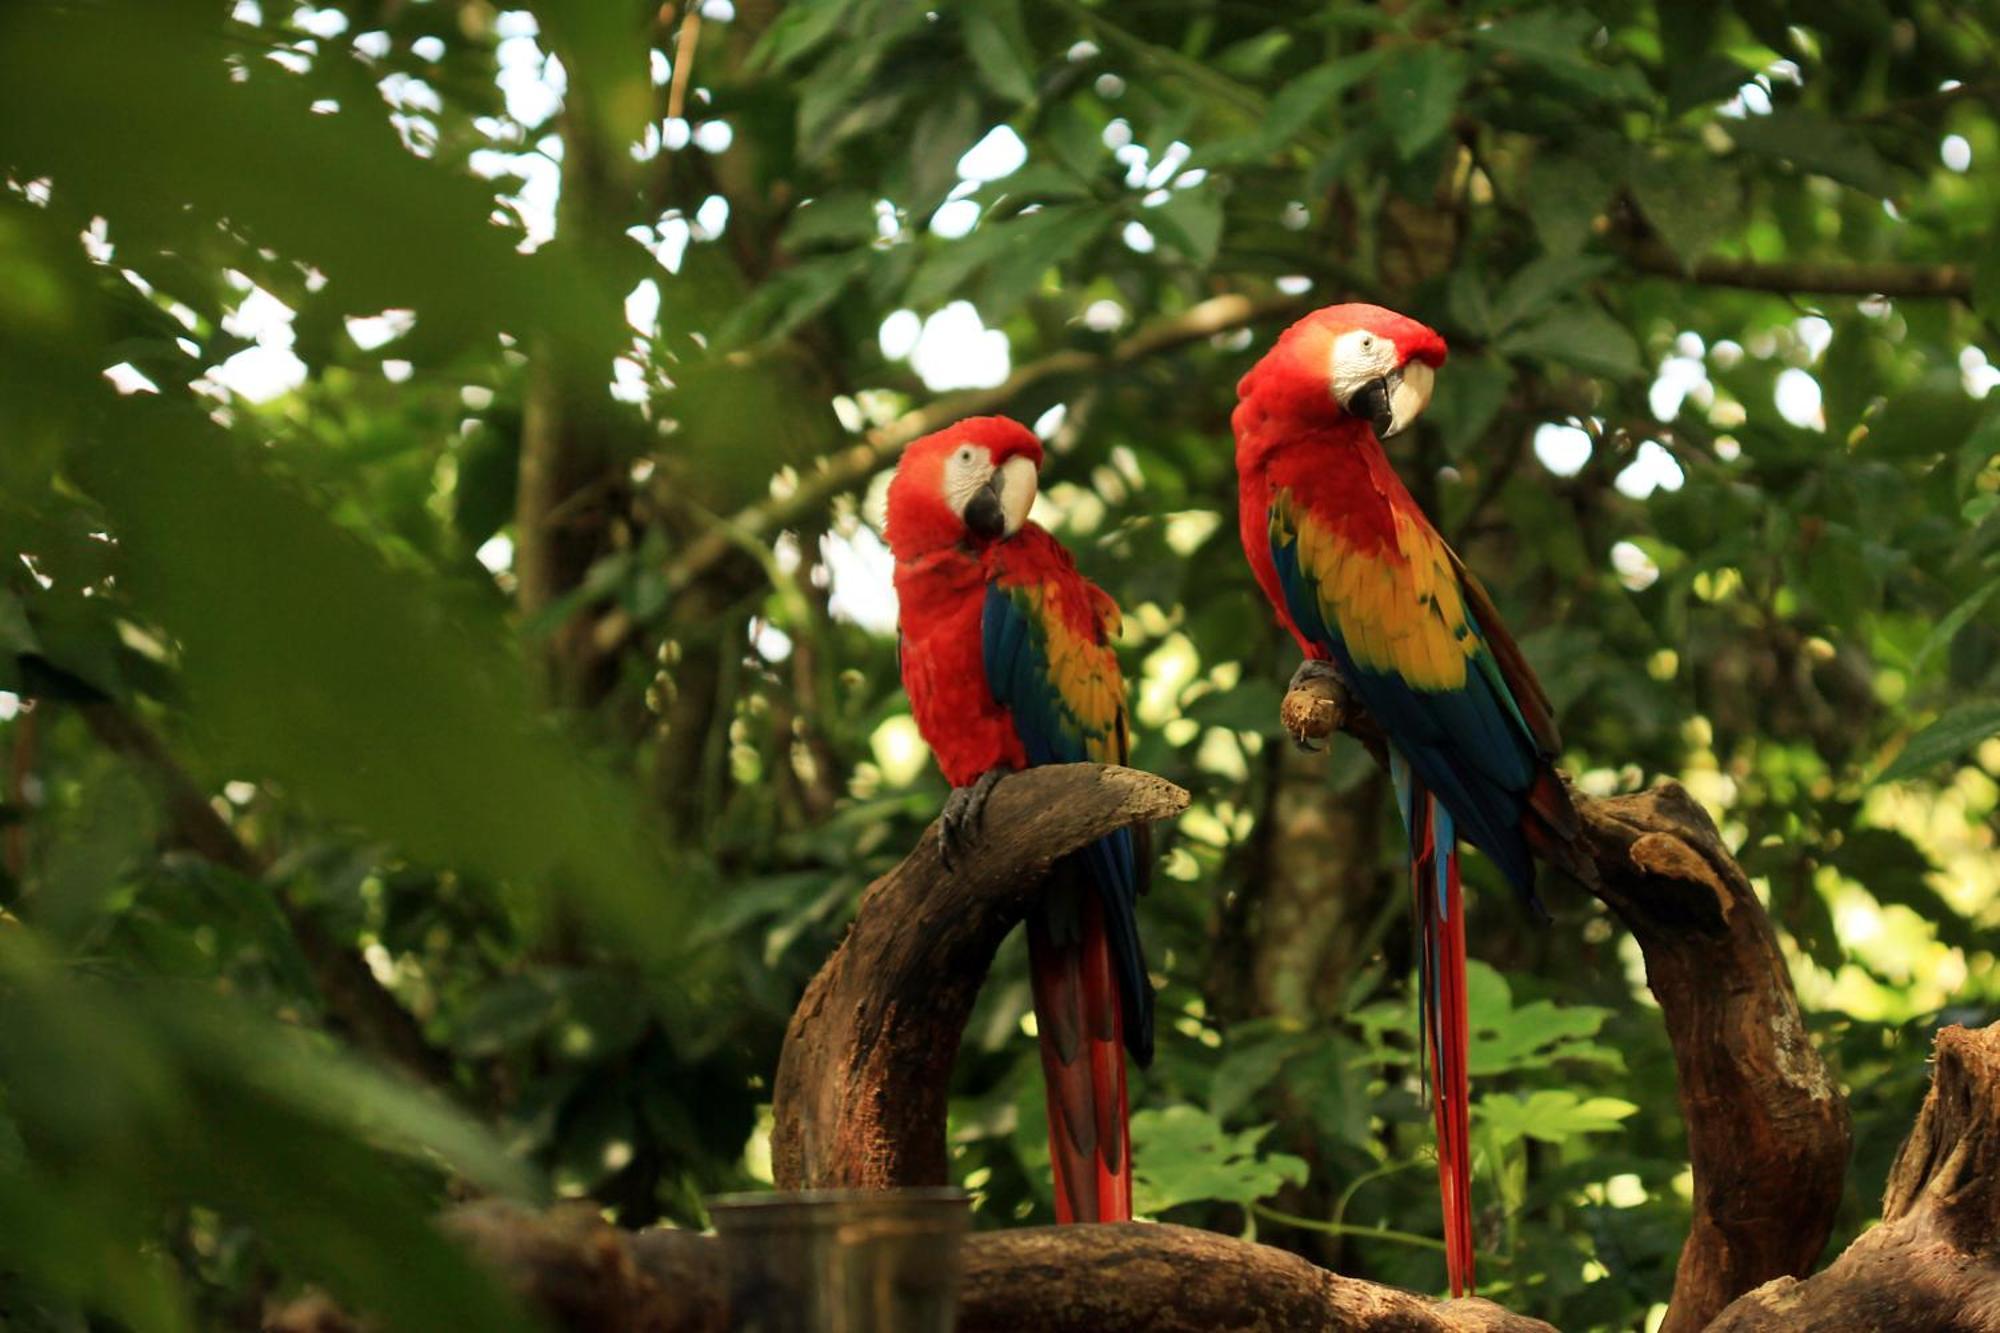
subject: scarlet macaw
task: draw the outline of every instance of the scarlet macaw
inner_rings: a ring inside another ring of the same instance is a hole
[[[1485,852],[1537,914],[1532,853],[1564,857],[1578,819],[1552,763],[1561,747],[1548,700],[1479,583],[1431,526],[1390,465],[1379,440],[1407,428],[1426,406],[1447,346],[1432,329],[1379,306],[1350,304],[1322,309],[1295,323],[1241,380],[1232,424],[1237,443],[1241,538],[1258,583],[1308,659],[1293,683],[1316,674],[1336,674],[1384,731],[1413,868],[1424,1054],[1431,1069],[1448,1274],[1454,1296],[1473,1287],[1464,929],[1457,846],[1461,836]]]
[[[1036,494],[1042,447],[1032,432],[1004,417],[971,418],[913,443],[902,458],[888,491],[887,536],[895,561],[901,671],[916,721],[953,789],[940,822],[941,851],[949,867],[976,835],[991,788],[1008,772],[1033,765],[1086,761],[1124,763],[1129,749],[1124,687],[1112,647],[1120,615],[1111,598],[1079,573],[1064,546],[1026,516]],[[1152,997],[1136,927],[1135,901],[1148,885],[1149,859],[1144,831],[1120,830],[1057,863],[1041,904],[1028,921],[1033,996],[1046,1091],[1058,1221],[1126,1221],[1132,1208],[1123,1044],[1143,1068],[1152,1054]]]

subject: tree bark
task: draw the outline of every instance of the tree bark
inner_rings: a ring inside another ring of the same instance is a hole
[[[1852,1136],[1846,1105],[1805,1030],[1788,971],[1765,911],[1706,814],[1677,783],[1668,782],[1639,794],[1600,800],[1572,791],[1582,824],[1580,878],[1631,930],[1645,956],[1648,984],[1658,1001],[1674,1052],[1694,1182],[1694,1223],[1678,1267],[1663,1333],[1694,1333],[1737,1296],[1764,1282],[1809,1271],[1826,1243],[1839,1205]],[[1287,695],[1280,713],[1286,731],[1305,742],[1349,730],[1381,756],[1381,733],[1337,684],[1319,679]]]
[[[973,1234],[964,1244],[959,1333],[1112,1333],[1126,1329],[1163,1333],[1553,1333],[1552,1326],[1481,1299],[1438,1301],[1329,1273],[1286,1251],[1192,1228],[1128,1223],[1102,1226],[1032,1228]],[[520,1292],[554,1328],[569,1333],[726,1333],[729,1327],[726,1262],[721,1241],[691,1231],[662,1229],[633,1233],[613,1228],[588,1206],[566,1205],[542,1215],[509,1203],[481,1202],[454,1209],[443,1226]],[[296,1300],[266,1320],[266,1333],[357,1333],[363,1327],[319,1295]]]
[[[946,1106],[950,1072],[974,1001],[999,943],[1035,901],[1042,876],[1055,860],[1121,827],[1174,814],[1187,806],[1187,793],[1160,778],[1136,770],[1080,764],[1036,768],[1008,777],[995,789],[984,816],[985,839],[955,876],[943,870],[935,833],[928,831],[917,850],[865,892],[850,932],[808,987],[788,1027],[773,1093],[772,1164],[779,1189],[947,1185]]]
[[[1881,1224],[1863,1235],[1823,1272],[1802,1282],[1786,1277],[1769,1282],[1730,1304],[1709,1327],[1712,1333],[1764,1333],[1800,1329],[1864,1329],[1890,1333],[1995,1333],[2000,1330],[2000,1024],[1977,1030],[1954,1026],[1943,1029],[1936,1039],[1933,1083],[1913,1131],[1898,1153],[1885,1190]]]

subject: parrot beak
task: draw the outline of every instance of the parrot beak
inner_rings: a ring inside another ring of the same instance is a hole
[[[1349,414],[1369,421],[1378,439],[1387,439],[1407,429],[1426,408],[1431,397],[1435,380],[1434,368],[1425,361],[1413,358],[1387,375],[1368,381],[1355,390],[1344,406]]]
[[[1423,360],[1412,359],[1406,363],[1394,377],[1396,381],[1389,390],[1390,424],[1387,434],[1392,436],[1409,427],[1426,409],[1431,398],[1435,381],[1435,369]]]
[[[989,541],[1004,535],[1007,525],[1007,516],[1003,501],[1004,470],[996,469],[985,485],[981,486],[966,504],[962,513],[963,520],[969,532],[982,541]]]

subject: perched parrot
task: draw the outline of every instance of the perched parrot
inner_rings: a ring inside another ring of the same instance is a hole
[[[941,851],[949,868],[977,835],[992,787],[1007,773],[1029,766],[1084,761],[1124,763],[1129,747],[1123,682],[1111,644],[1120,616],[1113,599],[1082,576],[1062,544],[1026,517],[1037,493],[1041,446],[1033,432],[1002,416],[965,419],[908,447],[887,491],[887,537],[895,562],[901,672],[917,723],[953,789],[940,822]],[[1123,1046],[1143,1068],[1152,1054],[1152,996],[1136,926],[1136,898],[1147,886],[1150,859],[1144,830],[1120,830],[1057,863],[1040,907],[1027,920],[1033,997],[1045,1081],[1057,1214],[1062,1223],[1128,1220],[1133,1206]]]
[[[1485,851],[1536,914],[1533,854],[1568,864],[1578,819],[1553,763],[1561,748],[1550,704],[1483,588],[1436,532],[1392,469],[1379,441],[1408,427],[1425,407],[1447,348],[1436,331],[1372,304],[1345,304],[1319,310],[1291,326],[1240,382],[1234,414],[1242,542],[1258,582],[1307,658],[1293,684],[1320,673],[1338,676],[1388,737],[1392,777],[1409,842],[1418,933],[1423,1056],[1430,1069],[1449,1280],[1455,1296],[1473,1288],[1467,1074],[1466,949],[1457,846],[1461,837]]]

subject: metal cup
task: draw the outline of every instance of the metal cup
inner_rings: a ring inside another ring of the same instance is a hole
[[[725,1253],[730,1279],[731,1329],[739,1333],[951,1333],[956,1319],[962,1240],[970,1221],[967,1195],[954,1187],[876,1191],[842,1190],[730,1194],[709,1199],[708,1206]]]

